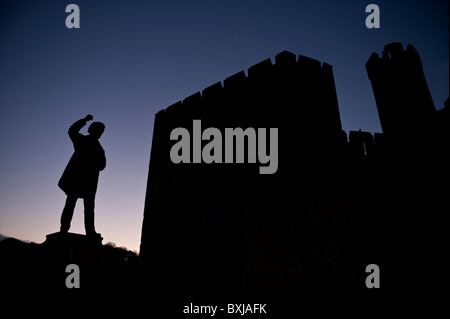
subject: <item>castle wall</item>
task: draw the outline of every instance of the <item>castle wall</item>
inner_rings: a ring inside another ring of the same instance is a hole
[[[439,244],[444,233],[442,217],[448,206],[445,195],[449,187],[437,185],[437,179],[445,186],[449,176],[447,146],[449,135],[448,102],[446,108],[436,112],[423,73],[419,56],[411,45],[404,51],[400,43],[387,45],[381,57],[373,53],[366,65],[373,88],[384,134],[359,131],[342,132],[332,67],[325,63],[285,51],[275,56],[275,63],[267,59],[249,68],[247,74],[241,71],[156,113],[145,204],[140,256],[149,292],[158,295],[183,298],[234,300],[241,297],[253,300],[283,300],[300,296],[322,294],[374,294],[365,287],[365,267],[374,262],[385,272],[383,284],[391,291],[410,291],[415,284],[409,280],[417,275],[413,267],[405,268],[413,259],[416,266],[432,273],[429,263],[444,248]],[[202,128],[215,127],[224,135],[225,128],[278,128],[278,169],[275,174],[259,174],[259,163],[226,164],[222,163],[172,163],[169,153],[176,141],[170,141],[170,132],[177,127],[185,127],[192,133],[193,120],[201,120]],[[426,285],[427,280],[420,276],[419,284]]]
[[[348,270],[356,267],[354,240],[346,238],[353,230],[353,209],[347,188],[348,180],[345,148],[347,141],[346,134],[342,131],[332,69],[331,65],[284,51],[277,55],[273,64],[269,58],[249,68],[248,76],[242,71],[172,105],[156,114],[141,242],[141,259],[155,277],[162,278],[178,288],[180,295],[219,295],[280,297],[308,292],[336,291],[349,288],[355,280],[355,272]],[[272,175],[259,175],[257,164],[173,164],[169,158],[170,148],[176,141],[170,141],[170,132],[177,127],[184,127],[192,131],[192,119],[201,119],[202,128],[217,127],[223,134],[225,128],[279,128],[278,171]]]

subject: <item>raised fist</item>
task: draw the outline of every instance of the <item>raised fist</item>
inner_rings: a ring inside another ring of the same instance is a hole
[[[91,121],[93,118],[93,116],[89,114],[84,118],[84,120],[89,121]]]

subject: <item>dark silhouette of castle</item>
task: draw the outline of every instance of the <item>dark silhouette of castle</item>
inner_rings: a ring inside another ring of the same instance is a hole
[[[157,113],[155,119],[143,223],[140,256],[148,291],[172,298],[217,298],[225,302],[241,297],[256,300],[280,300],[305,295],[320,295],[328,293],[378,293],[365,287],[365,267],[372,262],[380,266],[385,291],[396,288],[406,291],[408,287],[427,284],[426,280],[414,270],[416,265],[429,272],[433,267],[433,253],[440,253],[443,232],[441,220],[448,206],[445,194],[448,190],[448,156],[445,150],[449,135],[449,108],[436,111],[423,73],[419,54],[410,44],[405,51],[400,43],[393,43],[386,46],[381,59],[374,53],[365,65],[373,87],[383,133],[350,131],[348,135],[342,130],[332,67],[316,60],[285,51],[275,56],[275,65],[268,59],[249,68],[248,76],[242,71],[197,93]],[[259,175],[257,164],[173,164],[169,155],[173,144],[169,135],[174,128],[181,127],[191,130],[193,119],[201,119],[203,127],[216,127],[223,133],[225,128],[278,128],[278,171],[271,175]]]

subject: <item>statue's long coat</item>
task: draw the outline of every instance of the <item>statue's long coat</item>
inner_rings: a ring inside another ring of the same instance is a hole
[[[68,135],[72,141],[75,150],[59,181],[58,186],[69,196],[75,196],[79,198],[83,198],[95,196],[98,182],[99,174],[106,166],[106,159],[104,151],[97,138],[79,133],[80,129],[86,125],[86,120],[82,119],[73,124],[69,129]]]

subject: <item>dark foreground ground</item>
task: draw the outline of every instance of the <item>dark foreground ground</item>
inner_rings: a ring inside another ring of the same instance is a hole
[[[362,295],[335,295],[311,296],[305,295],[279,300],[253,300],[228,297],[223,300],[216,300],[205,298],[198,300],[186,297],[172,297],[167,292],[162,294],[143,283],[144,273],[140,268],[138,255],[123,248],[91,242],[81,235],[71,234],[67,237],[48,240],[41,244],[23,242],[13,238],[8,238],[0,242],[0,278],[1,282],[0,299],[1,308],[5,311],[9,309],[19,315],[59,312],[75,317],[88,314],[106,316],[138,315],[147,318],[325,318],[344,315],[348,318],[378,317],[390,314],[398,314],[403,318],[414,313],[429,316],[437,310],[442,301],[438,299],[430,300],[426,294],[434,295],[433,292],[414,293],[406,295],[402,292],[383,292],[381,288]],[[66,272],[66,267],[70,264],[75,264],[80,268],[79,288],[67,288],[66,282],[73,272]],[[216,308],[214,315],[211,306]]]

